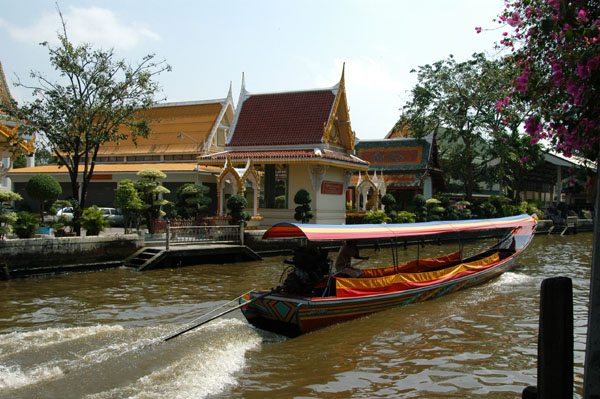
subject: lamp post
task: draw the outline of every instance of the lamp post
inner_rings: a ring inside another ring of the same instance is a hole
[[[184,139],[184,137],[186,137],[192,140],[196,145],[196,159],[199,157],[200,153],[200,142],[189,135],[183,132],[180,132],[177,137],[179,139]],[[196,184],[198,184],[199,179],[198,174],[199,176],[198,164],[198,162],[195,169],[196,171]]]

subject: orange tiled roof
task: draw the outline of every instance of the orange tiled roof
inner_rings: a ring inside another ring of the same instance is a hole
[[[198,165],[194,162],[181,162],[177,163],[127,163],[105,164],[95,164],[94,173],[126,173],[137,172],[149,168],[153,168],[158,169],[164,172],[193,172]],[[63,166],[55,165],[43,165],[41,166],[13,169],[8,172],[11,175],[38,173],[68,173],[67,168]],[[199,172],[212,173],[220,173],[220,168],[205,166],[199,166]],[[83,171],[82,165],[79,172]]]

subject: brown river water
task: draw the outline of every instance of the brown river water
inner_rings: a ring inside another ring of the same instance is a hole
[[[568,237],[537,235],[512,271],[483,285],[423,303],[401,307],[290,339],[250,327],[238,310],[168,342],[156,343],[162,338],[180,330],[204,312],[221,305],[254,288],[270,288],[278,285],[285,257],[267,258],[263,261],[217,265],[203,265],[138,273],[126,268],[0,282],[0,398],[284,398],[520,398],[524,387],[535,384],[540,282],[545,278],[557,276],[571,277],[574,289],[575,363],[575,397],[581,397],[592,243],[591,232]],[[391,250],[384,248],[379,253],[369,248],[361,251],[375,267],[392,263]],[[457,244],[428,246],[419,250],[422,257],[456,251]],[[399,249],[401,261],[416,257],[418,248]],[[481,244],[467,244],[467,254],[481,248]]]

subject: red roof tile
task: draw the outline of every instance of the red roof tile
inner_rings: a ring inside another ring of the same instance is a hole
[[[297,144],[310,144],[321,143],[324,123],[328,120],[335,98],[334,93],[330,89],[322,90],[255,95],[251,95],[243,102],[233,136],[228,146],[292,145]]]

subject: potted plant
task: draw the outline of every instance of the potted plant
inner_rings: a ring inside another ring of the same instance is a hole
[[[86,230],[86,236],[96,236],[106,228],[109,227],[109,223],[103,212],[95,206],[93,206],[84,210],[80,222],[81,226]]]

